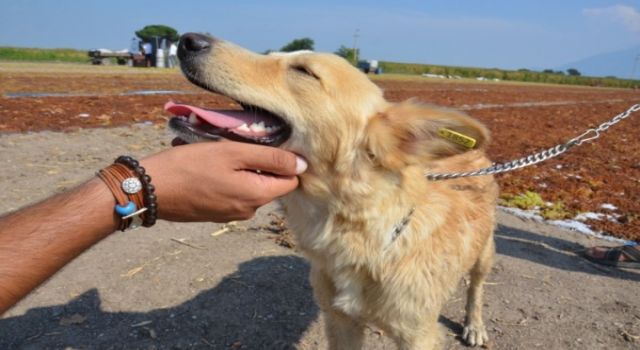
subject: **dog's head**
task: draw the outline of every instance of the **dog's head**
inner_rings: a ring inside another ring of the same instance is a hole
[[[384,169],[390,172],[401,172],[404,167],[420,164],[425,167],[430,162],[484,146],[488,138],[487,130],[478,122],[457,112],[418,104],[412,101],[394,104],[385,101],[381,90],[362,73],[345,60],[335,55],[309,52],[264,55],[256,54],[228,42],[198,34],[184,34],[180,41],[178,52],[183,73],[193,83],[205,89],[230,97],[243,107],[244,111],[213,111],[195,107],[170,103],[165,107],[172,113],[181,116],[171,120],[170,126],[186,142],[195,142],[223,137],[235,140],[282,147],[304,156],[310,164],[309,172],[305,176],[321,179],[324,184],[318,186],[331,191],[329,182],[337,178],[360,178],[370,169]]]

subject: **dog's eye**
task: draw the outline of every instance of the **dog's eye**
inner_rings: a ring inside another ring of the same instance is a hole
[[[320,78],[309,69],[307,67],[300,65],[294,65],[296,66],[291,66],[291,69],[298,73],[303,74],[307,76],[311,77],[317,80],[320,80]]]

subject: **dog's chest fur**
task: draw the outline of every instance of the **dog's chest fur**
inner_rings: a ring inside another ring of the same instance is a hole
[[[387,256],[386,251],[392,243],[392,232],[397,220],[401,220],[405,213],[399,208],[390,208],[383,216],[376,210],[364,210],[360,208],[341,206],[333,207],[310,200],[302,194],[292,194],[284,200],[289,224],[296,236],[298,247],[310,261],[313,269],[320,270],[330,278],[335,290],[333,306],[354,317],[362,318],[366,316],[366,308],[362,305],[367,299],[363,292],[365,288],[370,288],[381,276]]]
[[[480,227],[493,225],[492,205],[472,197],[487,191],[495,191],[493,182],[488,182],[486,189],[480,189],[476,186],[445,185],[429,194],[423,180],[416,180],[416,184],[401,189],[390,184],[377,184],[367,197],[342,201],[315,200],[301,191],[297,191],[283,198],[289,224],[296,236],[298,246],[311,263],[313,271],[325,274],[332,290],[331,306],[353,317],[376,323],[392,310],[409,314],[416,312],[413,307],[393,305],[398,300],[412,300],[411,305],[418,299],[420,304],[435,306],[450,295],[458,282],[454,276],[460,276],[471,267],[464,261],[473,261],[469,255],[477,254],[478,248],[487,238],[477,233],[492,231]],[[392,229],[405,218],[413,207],[416,211],[395,241]],[[398,299],[399,294],[407,296]]]

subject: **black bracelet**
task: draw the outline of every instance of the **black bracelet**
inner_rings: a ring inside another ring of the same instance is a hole
[[[143,221],[142,225],[145,227],[150,227],[154,225],[157,219],[157,214],[158,210],[157,205],[157,197],[155,194],[155,188],[151,183],[151,177],[145,173],[144,167],[140,166],[138,161],[129,156],[120,156],[115,161],[115,163],[119,163],[124,165],[134,172],[141,182],[143,190],[143,197],[144,205],[147,209],[147,211],[143,213]]]

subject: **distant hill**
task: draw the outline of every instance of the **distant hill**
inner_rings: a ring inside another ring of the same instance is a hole
[[[595,55],[581,60],[569,63],[556,68],[559,70],[565,70],[569,68],[577,68],[583,75],[592,76],[597,76],[601,77],[610,76],[627,79],[631,78],[635,59],[640,53],[640,46],[627,49]],[[640,78],[640,59],[636,68],[634,79]]]

